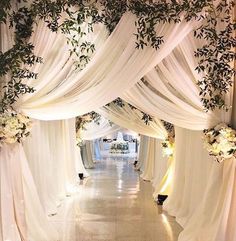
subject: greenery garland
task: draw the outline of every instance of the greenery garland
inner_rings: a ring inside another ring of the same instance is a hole
[[[78,132],[80,130],[86,130],[85,125],[92,122],[97,123],[95,124],[100,125],[101,115],[93,111],[91,112],[90,112],[81,116],[76,117],[76,132]]]
[[[46,22],[49,28],[53,31],[60,31],[67,35],[71,33],[77,34],[82,38],[89,31],[93,31],[94,24],[103,23],[111,33],[124,13],[129,11],[135,14],[138,18],[136,22],[136,47],[141,49],[149,45],[157,50],[164,41],[164,36],[158,36],[155,31],[156,26],[161,23],[177,23],[183,20],[188,21],[193,20],[202,21],[202,25],[195,31],[195,37],[199,39],[206,40],[206,44],[195,51],[195,57],[199,60],[195,70],[204,74],[204,78],[198,81],[201,100],[206,110],[213,110],[217,108],[228,108],[225,104],[223,97],[229,90],[233,83],[233,78],[235,75],[235,71],[231,63],[236,59],[236,55],[233,50],[236,46],[236,41],[233,35],[236,28],[235,22],[233,22],[231,14],[234,6],[234,1],[221,0],[218,6],[214,6],[215,0],[195,0],[191,1],[185,0],[179,2],[175,0],[170,1],[132,0],[128,1],[98,0],[91,1],[87,0],[35,0],[31,3],[19,8],[14,11],[13,8],[15,1],[7,0],[2,0],[0,4],[0,23],[3,24],[10,22],[10,27],[14,29],[15,35],[15,42],[12,48],[5,52],[0,52],[0,74],[1,82],[5,82],[8,75],[10,79],[5,87],[0,106],[1,113],[16,102],[20,95],[34,91],[35,90],[23,82],[27,79],[37,78],[37,74],[30,71],[28,67],[36,63],[41,63],[42,59],[34,54],[34,46],[28,41],[33,31],[33,24],[40,19]],[[68,38],[68,43],[72,46],[71,53],[78,56],[77,67],[80,71],[90,61],[90,57],[95,48],[93,43],[84,41],[80,44],[76,38]],[[88,31],[82,31],[80,26],[86,21],[88,25]],[[25,0],[17,0],[18,4],[26,2]]]

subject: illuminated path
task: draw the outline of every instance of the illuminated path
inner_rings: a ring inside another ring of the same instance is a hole
[[[53,219],[59,231],[63,241],[177,241],[178,234],[181,230],[180,226],[176,223],[174,218],[169,216],[163,212],[161,207],[158,207],[152,199],[152,189],[151,184],[140,179],[138,173],[133,170],[133,160],[125,160],[119,159],[115,160],[107,159],[99,162],[94,170],[90,170],[91,177],[83,181],[83,185],[79,185],[79,193],[72,197],[68,198],[61,207],[59,213]]]

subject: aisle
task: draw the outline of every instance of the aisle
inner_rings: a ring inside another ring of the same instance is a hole
[[[124,160],[120,159],[115,160],[105,159],[96,164],[96,168],[90,171],[91,177],[83,181],[79,187],[79,194],[69,198],[60,209],[61,213],[52,218],[60,231],[63,241],[176,241],[178,234],[181,230],[180,226],[175,222],[174,218],[170,217],[161,211],[163,210],[155,204],[152,199],[152,191],[151,184],[140,180],[138,175],[133,169],[133,160]]]

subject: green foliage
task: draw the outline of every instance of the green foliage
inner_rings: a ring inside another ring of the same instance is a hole
[[[7,13],[11,8],[11,0],[1,0],[0,3],[0,23],[5,23],[6,25]]]
[[[131,11],[137,15],[138,19],[136,23],[137,28],[136,39],[137,37],[136,47],[142,49],[146,46],[151,46],[157,50],[164,41],[164,36],[157,36],[155,29],[161,23],[176,23],[180,22],[182,17],[186,21],[194,20],[203,21],[203,24],[195,30],[194,34],[196,38],[204,40],[205,44],[195,51],[195,57],[199,59],[198,66],[196,66],[196,70],[204,74],[204,77],[198,81],[198,86],[201,88],[199,94],[204,107],[207,110],[213,110],[217,108],[223,108],[228,109],[223,98],[224,94],[228,92],[233,83],[233,78],[235,75],[235,71],[231,63],[236,59],[236,53],[233,51],[236,46],[236,40],[233,34],[236,26],[232,19],[232,14],[234,5],[234,1],[221,0],[217,7],[215,7],[216,1],[208,0],[200,0],[190,1],[186,0],[182,1],[154,1],[132,0],[130,6]]]
[[[230,107],[226,106],[223,98],[224,94],[228,92],[233,83],[233,79],[236,73],[232,65],[233,61],[236,60],[236,55],[235,50],[236,44],[236,40],[233,34],[236,28],[236,24],[231,20],[231,16],[234,6],[234,1],[222,0],[216,9],[212,4],[206,11],[205,22],[195,30],[194,34],[196,38],[207,40],[206,43],[195,51],[195,57],[199,59],[198,65],[195,69],[200,73],[202,73],[204,77],[198,81],[198,85],[200,88],[200,94],[203,105],[206,110],[213,110],[218,107],[227,109]]]
[[[76,132],[78,132],[80,130],[86,130],[85,125],[88,123],[94,122],[95,123],[98,125],[100,125],[101,115],[93,111],[91,112],[90,112],[81,116],[76,117]]]
[[[10,49],[5,52],[0,52],[0,77],[1,81],[7,84],[3,87],[4,89],[2,99],[0,103],[0,112],[3,112],[12,106],[18,99],[22,94],[31,93],[35,90],[23,82],[26,79],[37,79],[37,73],[30,71],[29,67],[37,63],[41,63],[42,59],[34,55],[34,46],[27,41],[31,35],[33,30],[32,27],[34,21],[32,11],[25,7],[21,7],[16,12],[11,9],[11,1],[5,1],[0,4],[3,4],[1,10],[0,22],[7,24],[7,18],[9,21],[9,28],[14,29],[14,45]],[[7,77],[10,79],[6,82]]]
[[[135,46],[142,49],[146,46],[151,46],[157,50],[164,41],[164,36],[158,36],[156,33],[156,29],[159,24],[170,23],[177,23],[181,22],[184,17],[184,21],[189,21],[193,19],[197,20],[200,19],[199,14],[211,1],[204,0],[190,1],[186,0],[180,1],[162,1],[164,0],[154,1],[132,0],[128,8],[139,18],[136,22],[137,31],[136,36],[137,41]]]
[[[174,125],[166,121],[162,120],[161,120],[163,125],[164,125],[165,128],[168,134],[168,136],[174,138],[175,136],[175,132]]]

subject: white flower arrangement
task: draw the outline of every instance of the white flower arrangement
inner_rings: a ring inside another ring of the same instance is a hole
[[[173,157],[175,145],[174,140],[174,139],[175,138],[169,137],[164,141],[162,141],[161,145],[162,143],[162,146],[163,156],[167,156],[168,158]]]
[[[210,129],[204,130],[204,145],[205,147],[208,151],[210,155],[215,157],[216,161],[221,162],[222,162],[226,159],[233,157],[236,153],[236,131],[224,123],[220,123],[222,124],[219,124],[215,127]]]
[[[0,114],[0,146],[1,146],[5,143],[11,144],[12,143],[19,142],[23,139],[30,134],[30,131],[32,127],[32,122],[29,117],[23,115],[12,110],[8,110]]]

